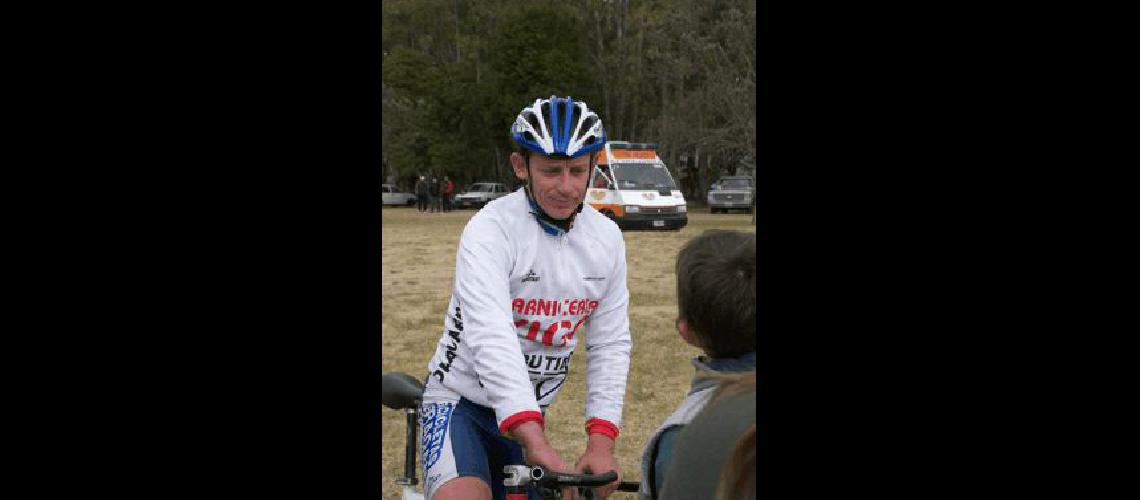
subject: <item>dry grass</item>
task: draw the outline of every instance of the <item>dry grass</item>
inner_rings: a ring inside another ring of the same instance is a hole
[[[699,212],[689,214],[689,226],[678,232],[625,231],[627,250],[630,324],[634,343],[621,432],[616,447],[617,460],[627,479],[638,479],[642,448],[653,431],[683,398],[693,373],[689,360],[699,352],[681,341],[672,323],[676,315],[674,261],[680,246],[706,229],[717,228],[754,231],[749,214],[711,214]],[[462,228],[475,211],[469,210],[438,214],[421,214],[413,208],[384,208],[382,214],[382,372],[401,371],[421,377],[439,336],[453,278],[455,253]],[[563,459],[573,464],[584,450],[584,343],[579,343],[575,358],[583,361],[575,365],[547,416],[547,436]],[[399,499],[400,491],[394,481],[403,471],[405,419],[404,414],[384,408],[382,424],[382,499]]]

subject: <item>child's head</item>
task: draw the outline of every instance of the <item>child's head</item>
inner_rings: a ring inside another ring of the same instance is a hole
[[[679,313],[678,328],[686,341],[700,348],[708,355],[715,358],[734,357],[755,351],[756,340],[755,309],[755,233],[721,230],[708,230],[684,245],[677,257],[676,268]]]

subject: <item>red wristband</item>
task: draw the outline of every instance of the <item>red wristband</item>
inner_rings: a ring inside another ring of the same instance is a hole
[[[505,418],[500,426],[500,431],[502,434],[506,434],[514,430],[519,425],[525,422],[531,421],[535,421],[544,428],[544,419],[541,413],[536,411],[523,411]]]
[[[586,422],[586,430],[587,434],[591,434],[595,433],[604,435],[615,441],[619,433],[618,427],[611,422],[598,418],[593,418]]]

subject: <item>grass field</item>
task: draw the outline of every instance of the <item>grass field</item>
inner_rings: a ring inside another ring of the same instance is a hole
[[[624,231],[627,249],[630,324],[633,346],[621,432],[615,450],[625,479],[639,479],[640,454],[648,437],[685,396],[694,370],[689,360],[699,352],[682,342],[674,329],[676,306],[674,264],[677,252],[684,243],[707,229],[718,228],[755,232],[750,213],[714,214],[703,211],[689,214],[688,227],[676,232]],[[382,213],[382,372],[403,371],[421,378],[440,335],[453,278],[455,253],[460,233],[475,210],[466,210],[440,214],[421,214],[414,208],[383,208]],[[585,449],[584,421],[585,367],[584,342],[579,343],[568,379],[547,415],[546,435],[565,461],[573,465]],[[401,475],[404,455],[404,414],[383,408],[382,431],[382,499],[399,499],[399,488],[393,481]]]

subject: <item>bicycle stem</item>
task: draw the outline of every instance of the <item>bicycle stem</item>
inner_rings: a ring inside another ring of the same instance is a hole
[[[531,482],[531,468],[524,465],[507,465],[502,469],[506,476],[503,481],[506,489],[506,500],[527,500],[527,489]]]

